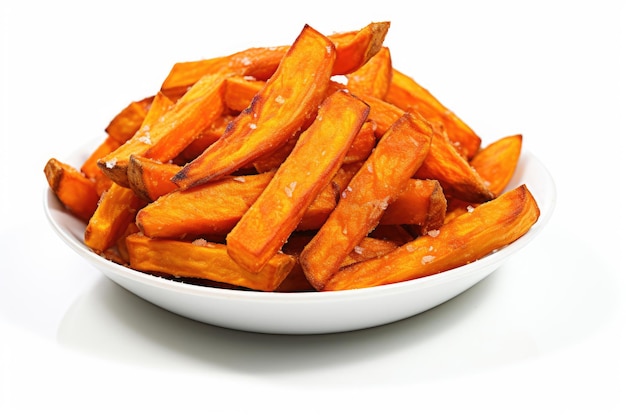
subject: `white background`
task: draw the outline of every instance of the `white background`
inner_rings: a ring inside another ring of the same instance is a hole
[[[86,415],[184,411],[225,415],[227,410],[296,415],[318,412],[359,414],[380,410],[388,415],[415,414],[541,415],[617,415],[626,410],[624,259],[624,130],[625,11],[618,1],[535,1],[513,2],[417,1],[207,2],[177,1],[167,2],[4,1],[0,7],[2,39],[1,72],[0,235],[0,415],[14,416],[39,410],[39,414]],[[86,141],[101,137],[110,118],[131,101],[154,93],[174,62],[212,57],[251,47],[291,43],[306,22],[324,33],[357,29],[377,19],[392,21],[387,40],[396,67],[414,77],[477,131],[486,143],[514,132],[524,134],[524,148],[531,151],[550,169],[558,189],[557,208],[549,225],[539,237],[487,279],[455,299],[421,315],[383,327],[345,334],[318,336],[274,336],[245,333],[196,323],[163,311],[120,289],[62,244],[48,225],[42,209],[45,162],[51,157],[63,158]]]

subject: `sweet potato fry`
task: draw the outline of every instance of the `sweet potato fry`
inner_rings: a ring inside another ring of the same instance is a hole
[[[252,273],[242,268],[229,257],[225,245],[207,242],[201,239],[190,242],[165,239],[151,239],[139,233],[131,235],[126,238],[126,246],[130,260],[130,267],[137,270],[183,277],[190,277],[207,279],[261,291],[274,291],[290,272],[296,261],[294,257],[286,254],[276,254],[259,273]]]
[[[129,186],[135,193],[139,197],[148,202],[154,201],[162,196],[179,188],[171,181],[171,177],[180,169],[180,166],[169,163],[164,163],[141,156],[137,155],[131,155],[127,171]]]
[[[311,27],[306,25],[287,53],[276,71],[253,100],[251,105],[236,118],[224,135],[197,158],[188,164],[172,179],[180,188],[184,189],[210,181],[231,173],[259,157],[283,145],[301,129],[315,114],[319,105],[325,96],[336,54],[333,43]],[[294,78],[298,79],[298,83],[292,82]]]
[[[216,118],[211,125],[205,129],[178,155],[186,162],[190,161],[196,158],[212,144],[218,140],[224,133],[229,124],[234,120],[235,116],[227,113]]]
[[[470,164],[488,184],[488,187],[494,195],[500,195],[508,184],[514,173],[521,153],[522,141],[522,135],[512,135],[500,139],[492,143],[480,150],[470,162]]]
[[[237,177],[228,177],[187,190],[178,190],[164,195],[138,212],[136,222],[142,232],[149,237],[160,238],[172,238],[176,239],[209,235],[226,235],[236,224],[269,183],[274,174],[271,172],[262,174]]]
[[[443,135],[439,129],[433,129],[433,136],[430,151],[424,162],[416,173],[416,178],[438,180],[443,188],[445,193],[449,196],[473,203],[480,203],[491,200],[494,196],[483,179],[457,151],[450,141]]]
[[[265,81],[257,80],[253,78],[238,76],[234,76],[226,79],[225,84],[224,100],[225,104],[228,109],[239,113],[249,107],[253,98],[265,85]]]
[[[421,115],[431,122],[435,128],[441,126],[447,133],[451,142],[455,145],[458,152],[466,159],[471,159],[479,149],[481,142],[480,137],[464,122],[446,107],[435,97],[413,79],[394,68],[392,78],[386,100],[406,111],[413,109],[419,111]]]
[[[109,123],[105,130],[106,133],[120,145],[130,139],[141,126],[148,112],[154,97],[150,96],[141,100],[132,102],[118,113]]]
[[[361,67],[377,54],[381,48],[390,26],[390,22],[385,21],[383,22],[373,22],[359,30],[355,32],[346,32],[328,36],[336,46],[337,54],[337,58],[331,75],[343,75],[351,73],[355,71]]]
[[[358,69],[347,75],[347,88],[354,94],[358,96],[371,96],[382,100],[386,97],[391,81],[393,67],[392,66],[390,50],[386,47],[381,47],[378,53]]]
[[[369,287],[399,282],[422,277],[455,268],[477,260],[514,241],[527,232],[538,219],[539,209],[530,191],[523,185],[481,205],[441,227],[438,234],[424,235],[386,255],[349,266],[336,273],[322,289],[327,291]]]
[[[380,225],[411,225],[418,230],[418,234],[423,234],[430,230],[437,229],[443,224],[445,217],[447,205],[447,201],[439,182],[435,180],[418,180],[414,179],[407,182],[405,187],[394,202],[390,204],[383,215],[380,220]]]
[[[415,171],[421,165],[429,151],[432,134],[432,128],[425,120],[414,114],[405,113],[387,132],[381,139],[372,153],[344,190],[337,206],[315,236],[302,252],[300,260],[307,278],[316,289],[323,288],[327,281],[339,268],[344,259],[377,224],[389,204],[395,200]]]
[[[290,46],[267,47],[259,47],[251,48],[226,56],[197,61],[181,62],[175,64],[161,86],[160,92],[174,100],[183,95],[189,87],[196,83],[199,79],[208,74],[223,73],[228,73],[234,76],[247,76],[262,80],[268,80],[276,70],[281,60]]]
[[[338,91],[323,101],[318,111],[318,116],[308,129],[301,134],[295,147],[277,171],[268,186],[227,236],[227,246],[229,255],[243,267],[253,272],[258,272],[265,264],[282,246],[301,220],[307,208],[319,193],[330,181],[340,167],[353,141],[366,119],[369,109],[365,103],[346,92]]]
[[[229,73],[234,76],[243,76],[252,77],[258,80],[266,81],[273,75],[290,46],[250,48],[230,55],[205,60],[176,63],[173,67],[161,86],[161,92],[175,101],[179,97],[192,85],[205,75],[221,72]],[[390,22],[373,22],[359,30],[329,35],[328,38],[336,45],[337,57],[332,70],[332,75],[341,75],[349,73],[359,68],[378,52],[382,45],[390,26]]]
[[[83,163],[79,170],[85,174],[85,176],[95,182],[98,193],[100,195],[109,188],[112,182],[102,171],[97,164],[98,160],[112,152],[120,146],[119,142],[111,136],[108,136],[90,155]]]
[[[101,253],[113,246],[127,229],[128,225],[134,221],[136,213],[144,204],[140,198],[135,195],[133,191],[114,183],[101,197],[97,209],[89,220],[84,235],[84,243],[90,248],[97,253]]]
[[[127,175],[127,171],[130,155],[137,154],[142,155],[148,148],[152,140],[150,134],[150,126],[158,121],[169,109],[174,103],[162,94],[157,94],[152,102],[152,104],[140,127],[131,138],[122,145],[117,148],[97,161],[97,164],[101,171],[114,182],[125,187],[129,187]]]
[[[96,187],[96,183],[87,178],[82,172],[75,168],[52,157],[46,164],[44,168],[44,172],[50,188],[54,193],[62,204],[72,213],[83,220],[88,221],[95,211],[99,200],[99,195]]]

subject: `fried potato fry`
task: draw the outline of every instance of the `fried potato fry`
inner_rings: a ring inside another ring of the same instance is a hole
[[[432,136],[432,129],[426,121],[411,113],[405,113],[387,132],[379,142],[371,155],[352,179],[331,215],[303,251],[300,257],[301,264],[309,282],[317,289],[323,288],[327,281],[338,269],[345,258],[364,237],[375,227],[389,204],[396,200],[397,196],[427,156]]]
[[[111,248],[127,229],[129,224],[133,222],[137,212],[144,204],[142,200],[130,189],[126,188],[114,183],[101,197],[97,209],[91,217],[85,230],[84,241],[87,246],[97,253],[102,253]]]
[[[346,267],[335,274],[322,289],[327,291],[360,288],[382,285],[419,278],[448,270],[473,262],[514,241],[527,232],[537,220],[540,213],[536,202],[526,186],[522,185],[489,202],[483,204],[455,219],[440,228],[438,233],[424,235],[386,255]]]
[[[52,157],[46,164],[44,168],[44,172],[50,188],[54,193],[62,204],[72,213],[83,220],[88,221],[95,211],[100,197],[96,187],[96,183],[87,178],[84,174],[75,168]]]
[[[192,242],[164,239],[151,239],[139,233],[131,235],[126,238],[126,246],[130,262],[130,267],[138,270],[184,277],[202,278],[262,291],[274,291],[282,282],[294,266],[296,261],[293,256],[280,253],[275,255],[259,273],[252,273],[241,267],[228,256],[225,244],[211,243],[201,239]]]
[[[306,210],[318,194],[331,180],[343,162],[347,152],[366,119],[369,109],[364,102],[345,92],[337,91],[322,102],[316,119],[308,129],[301,134],[295,147],[273,177],[268,186],[227,236],[227,246],[229,255],[242,266],[252,272],[258,272],[265,264],[281,247],[300,222]]]
[[[336,54],[333,43],[307,24],[303,29],[273,75],[253,100],[251,105],[236,118],[224,135],[197,158],[185,166],[172,179],[180,188],[184,189],[210,181],[231,173],[259,157],[283,145],[301,129],[315,114],[319,105],[325,96]],[[299,79],[298,83],[289,82],[295,77]]]
[[[386,100],[406,111],[413,109],[420,112],[424,117],[432,123],[434,128],[441,127],[448,135],[450,140],[455,146],[460,155],[467,159],[471,159],[481,146],[481,139],[470,127],[444,105],[427,90],[410,77],[394,68],[392,78]]]

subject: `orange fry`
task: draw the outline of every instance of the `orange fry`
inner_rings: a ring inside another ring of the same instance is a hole
[[[141,271],[165,274],[181,277],[189,277],[206,279],[262,291],[274,291],[282,282],[292,269],[295,263],[295,258],[285,254],[276,254],[259,273],[252,273],[239,266],[227,254],[226,246],[222,244],[210,243],[200,239],[190,242],[165,239],[151,239],[139,233],[131,235],[126,238],[126,247],[130,261],[130,267]]]
[[[522,135],[512,135],[498,140],[481,149],[471,161],[470,164],[488,184],[488,187],[494,195],[500,195],[508,184],[514,173],[521,153],[522,141]]]
[[[120,145],[130,139],[141,126],[148,112],[153,100],[153,97],[148,97],[141,100],[132,102],[115,116],[109,123],[109,125],[105,128],[105,132]]]
[[[148,236],[158,238],[182,238],[190,236],[194,237],[204,235],[225,235],[233,228],[271,180],[273,172],[261,174],[236,177],[227,177],[187,190],[178,190],[164,195],[138,212],[136,222],[142,232]]]
[[[98,253],[102,253],[106,250],[112,247],[127,229],[129,224],[134,221],[136,213],[144,204],[140,198],[135,195],[133,191],[114,183],[102,196],[96,210],[90,219],[85,230],[84,239],[84,243],[90,248]]]
[[[300,259],[305,274],[313,286],[318,289],[323,288],[327,281],[339,268],[345,258],[371,230],[375,228],[388,205],[393,202],[428,154],[433,130],[426,121],[410,113],[405,113],[387,132],[381,139],[372,153],[344,190],[337,206],[315,236],[302,252]]]
[[[157,161],[138,155],[131,155],[127,171],[129,186],[135,193],[139,197],[148,202],[154,201],[161,196],[176,190],[178,187],[171,181],[171,177],[180,169],[180,166],[169,163],[164,163]]]
[[[308,129],[301,134],[295,147],[277,171],[268,186],[227,236],[228,253],[240,265],[253,272],[258,272],[265,264],[281,247],[299,223],[308,207],[318,194],[330,181],[340,167],[351,144],[364,122],[369,111],[366,104],[348,93],[340,91],[329,96],[321,105],[316,119]]]
[[[420,112],[420,114],[432,123],[435,128],[442,127],[447,133],[451,141],[455,146],[458,152],[466,159],[471,159],[477,152],[482,141],[470,127],[446,107],[435,97],[427,90],[410,77],[394,68],[390,87],[385,100],[395,105],[406,111],[412,109]]]
[[[224,135],[197,158],[185,166],[172,180],[180,187],[184,189],[210,181],[231,173],[259,157],[283,145],[303,127],[315,114],[319,105],[325,96],[336,54],[333,43],[307,24],[285,56],[277,70],[253,100],[251,105],[236,118]],[[298,79],[299,83],[293,83],[292,79]]]
[[[50,188],[55,194],[61,203],[71,212],[83,220],[87,221],[92,216],[96,209],[98,203],[99,197],[96,186],[96,183],[87,178],[83,173],[68,164],[61,162],[52,157],[46,164],[44,168],[44,172]]]
[[[527,232],[538,219],[539,209],[533,197],[526,187],[523,185],[458,217],[440,228],[438,233],[424,235],[386,255],[349,266],[336,273],[324,286],[323,290],[340,290],[369,287],[404,281],[430,275],[455,268],[477,260],[514,241]]]
[[[391,82],[392,72],[392,66],[390,50],[386,47],[381,47],[378,53],[375,55],[361,67],[355,71],[347,75],[347,86],[350,91],[358,96],[371,96],[380,99],[385,99]]]

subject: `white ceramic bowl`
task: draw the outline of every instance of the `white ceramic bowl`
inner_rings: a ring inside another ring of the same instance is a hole
[[[510,188],[525,183],[536,199],[541,211],[540,218],[527,234],[508,246],[473,263],[445,272],[415,280],[371,288],[332,292],[308,293],[270,293],[212,288],[173,281],[129,269],[102,258],[91,251],[83,243],[84,223],[68,214],[51,191],[46,189],[44,199],[45,212],[53,228],[65,243],[110,279],[140,297],[171,312],[212,325],[247,331],[282,334],[316,334],[349,331],[382,325],[413,316],[436,306],[456,296],[479,282],[532,240],[544,228],[554,209],[556,195],[554,182],[549,172],[534,155],[523,151],[516,174],[511,181]],[[79,166],[93,147],[87,147],[77,152],[65,162]]]

